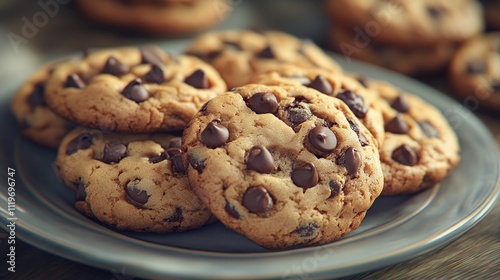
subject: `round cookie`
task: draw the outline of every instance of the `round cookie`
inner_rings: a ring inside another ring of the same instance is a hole
[[[178,56],[170,55],[157,48],[147,47],[141,49],[131,48],[107,49],[93,52],[81,60],[75,60],[58,65],[47,84],[46,93],[46,100],[51,109],[60,115],[74,122],[87,127],[96,128],[104,131],[135,132],[170,131],[183,129],[198,110],[207,101],[226,90],[225,84],[218,73],[209,65],[195,57],[182,55]]]
[[[327,0],[326,9],[330,16],[332,21],[348,28],[357,28],[358,32],[377,41],[398,46],[407,46],[411,47],[429,45],[433,45],[437,42],[459,42],[482,32],[484,27],[482,12],[482,8],[479,2],[475,0],[458,0],[454,1],[444,0],[421,0],[417,1],[395,0]]]
[[[77,128],[64,138],[58,152],[57,165],[58,175],[67,186],[75,190],[75,205],[78,210],[89,216],[97,219],[120,230],[158,232],[183,231],[198,228],[214,220],[211,214],[190,189],[181,150],[181,138],[166,134],[149,135],[145,134],[104,134],[97,130]]]
[[[153,1],[129,0],[125,1],[121,0],[80,0],[76,2],[82,12],[91,19],[100,23],[124,29],[145,33],[157,35],[183,35],[207,29],[221,22],[227,17],[231,10],[230,4],[228,0],[175,0]]]
[[[214,32],[202,35],[193,41],[186,51],[189,54],[195,55],[208,62],[217,69],[230,88],[247,84],[255,74],[266,72],[280,65],[294,65],[309,68],[320,68],[337,72],[341,71],[340,67],[334,61],[312,42],[308,40],[302,40],[291,35],[285,33],[274,31],[259,32],[248,30],[226,30],[228,31]]]
[[[468,105],[472,106],[472,109],[477,109],[477,105],[496,113],[500,108],[500,32],[492,32],[472,39],[465,43],[456,53],[452,61],[449,74],[450,82],[456,93],[462,97]]]
[[[371,41],[362,41],[362,44],[358,43],[356,34],[342,28],[331,28],[330,35],[330,43],[333,50],[343,55],[348,63],[353,58],[361,60],[399,72],[406,75],[410,75],[423,74],[439,70],[445,67],[451,59],[456,49],[456,44],[449,42],[440,42],[430,46],[408,47],[402,47],[392,46],[370,40]]]
[[[284,248],[298,244],[311,245],[327,243],[347,234],[358,227],[370,206],[382,190],[383,181],[376,141],[345,104],[337,99],[328,97],[306,87],[284,86],[269,86],[253,84],[234,88],[232,92],[221,95],[209,101],[190,123],[183,135],[183,144],[189,164],[188,174],[191,185],[200,198],[218,219],[228,227],[246,236],[255,242],[267,248]]]
[[[50,64],[42,67],[28,78],[15,94],[12,101],[12,111],[17,120],[23,136],[39,144],[56,150],[62,139],[73,126],[71,123],[60,117],[47,107],[45,99],[45,87],[46,83],[49,78],[54,65]]]
[[[381,97],[379,103],[384,118],[385,126],[385,139],[379,148],[385,184],[381,195],[395,195],[416,193],[421,190],[432,187],[441,182],[458,163],[460,158],[459,153],[459,143],[453,130],[442,114],[433,106],[417,97],[398,88],[386,82],[363,78],[364,83]]]
[[[368,90],[355,79],[344,74],[340,73],[334,73],[320,69],[306,69],[298,67],[281,66],[270,72],[257,75],[252,79],[251,83],[270,85],[282,85],[305,86],[316,90],[329,96],[337,97],[346,103],[351,110],[361,122],[372,134],[380,145],[384,138],[384,124],[380,110],[376,102],[378,96]]]

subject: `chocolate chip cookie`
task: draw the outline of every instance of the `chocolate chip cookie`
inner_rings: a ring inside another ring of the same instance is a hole
[[[326,95],[336,97],[345,102],[356,116],[374,136],[378,143],[381,144],[384,138],[384,123],[380,109],[375,101],[378,99],[377,95],[369,91],[355,79],[344,74],[340,73],[334,73],[320,69],[307,69],[298,67],[284,66],[280,66],[273,71],[255,76],[251,82],[253,83],[271,85],[284,85],[305,86],[316,90]]]
[[[366,36],[362,41],[358,41],[355,33],[343,28],[332,28],[330,32],[330,42],[332,49],[341,54],[349,64],[352,58],[361,60],[408,75],[424,74],[442,69],[447,66],[457,48],[455,43],[447,42],[440,42],[430,46],[410,47],[404,47],[389,45],[377,42]]]
[[[127,30],[157,35],[183,35],[206,29],[215,25],[221,22],[229,15],[231,8],[229,0],[78,0],[76,2],[82,12],[91,19],[97,22]]]
[[[464,101],[471,109],[475,110],[480,106],[491,111],[496,113],[500,108],[500,32],[493,32],[471,39],[460,48],[455,55],[450,66],[450,82],[454,88],[456,93],[462,97]]]
[[[184,55],[170,55],[157,48],[145,47],[140,49],[133,48],[106,49],[93,52],[84,58],[60,64],[56,67],[46,87],[46,101],[53,111],[70,120],[81,125],[106,131],[131,132],[137,133],[144,132],[181,130],[205,102],[226,90],[225,84],[215,69],[197,58]]]
[[[64,138],[58,152],[57,163],[58,174],[65,184],[75,191],[75,205],[78,210],[89,216],[97,219],[120,230],[160,232],[183,231],[200,227],[214,220],[211,214],[191,190],[186,175],[186,164],[182,159],[181,138],[166,134],[104,134],[97,130],[77,128]]]
[[[12,103],[12,110],[17,120],[23,136],[37,143],[56,150],[59,145],[61,140],[72,127],[71,123],[60,117],[47,107],[45,99],[45,86],[50,74],[53,69],[54,65],[50,64],[44,66],[28,78],[19,89],[13,98]]]
[[[363,78],[365,84],[371,89],[379,94],[380,98],[379,104],[381,108],[385,123],[385,137],[383,144],[379,147],[385,184],[382,195],[394,195],[415,193],[421,190],[432,187],[442,181],[457,164],[459,160],[459,144],[455,134],[445,118],[435,107],[419,98],[396,87],[386,82]]]
[[[377,41],[399,46],[408,46],[413,47],[418,46],[433,45],[437,42],[443,41],[448,42],[459,42],[482,32],[484,27],[481,4],[475,0],[459,0],[455,1],[441,0],[424,0],[416,1],[394,0],[327,0],[326,9],[334,22],[353,30],[357,27],[359,32]]]
[[[255,74],[266,72],[280,65],[293,65],[310,68],[320,68],[332,71],[339,72],[340,68],[336,63],[311,41],[307,40],[302,40],[291,35],[275,31],[258,32],[249,30],[227,30],[229,31],[214,32],[202,35],[196,39],[187,49],[187,53],[197,56],[208,62],[217,69],[230,88],[247,84]]]
[[[284,86],[270,86],[253,84],[236,88],[209,101],[192,120],[183,135],[183,146],[186,150],[190,183],[201,199],[222,223],[266,248],[283,248],[299,244],[310,245],[327,243],[347,234],[358,227],[368,209],[382,190],[383,180],[376,140],[342,101],[326,96],[306,87]]]

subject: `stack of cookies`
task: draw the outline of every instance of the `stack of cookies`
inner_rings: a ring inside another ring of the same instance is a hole
[[[57,172],[62,181],[75,192],[75,206],[80,211],[120,230],[155,232],[183,231],[197,228],[217,220],[266,248],[277,249],[300,245],[315,245],[329,243],[356,229],[377,197],[384,195],[411,194],[436,185],[452,170],[459,160],[459,146],[453,131],[438,110],[426,102],[387,83],[356,75],[348,75],[327,55],[312,43],[280,32],[258,32],[242,30],[230,30],[202,35],[194,40],[183,55],[171,55],[155,48],[127,48],[96,51],[80,58],[49,65],[27,81],[14,98],[13,109],[25,135],[40,143],[58,148]],[[58,131],[51,141],[40,141],[52,135],[51,131]],[[67,133],[69,123],[81,125]]]
[[[484,27],[482,9],[480,3],[475,0],[460,0],[456,1],[438,0],[418,0],[414,1],[394,0],[326,0],[326,8],[332,23],[330,41],[333,49],[345,56],[348,61],[353,57],[409,75],[413,75],[431,72],[445,67],[450,60],[458,44],[469,38],[482,32]]]

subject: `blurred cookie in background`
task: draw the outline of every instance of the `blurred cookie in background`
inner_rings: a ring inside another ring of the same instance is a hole
[[[230,0],[78,0],[76,2],[81,11],[88,17],[96,22],[130,31],[139,32],[156,35],[165,35],[178,36],[190,34],[199,31],[207,29],[223,21],[228,15],[231,9]]]
[[[500,109],[500,32],[494,32],[482,35],[472,39],[465,43],[457,52],[454,57],[450,66],[450,82],[455,90],[454,92],[463,98],[466,103],[473,109],[477,109],[480,105],[483,109],[488,109],[497,113]]]

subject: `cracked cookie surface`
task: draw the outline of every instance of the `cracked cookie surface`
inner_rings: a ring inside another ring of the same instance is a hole
[[[383,181],[376,141],[370,133],[342,101],[328,97],[308,88],[291,86],[269,86],[253,84],[236,88],[209,101],[192,120],[183,135],[183,143],[188,163],[188,177],[193,188],[200,198],[222,223],[266,248],[283,248],[300,244],[311,245],[327,243],[347,234],[358,227],[366,212],[382,189]]]
[[[46,83],[50,76],[55,64],[50,64],[42,67],[28,78],[18,90],[14,96],[12,102],[12,110],[20,128],[23,136],[39,144],[56,150],[62,139],[68,131],[72,129],[73,125],[53,112],[47,105],[45,98],[45,91]]]
[[[226,87],[219,74],[209,65],[194,57],[182,55],[178,56],[168,54],[161,50],[153,47],[145,47],[140,49],[134,48],[107,49],[92,52],[82,59],[58,64],[46,86],[46,100],[51,109],[60,115],[76,123],[105,131],[134,132],[170,131],[183,129],[191,118],[206,101],[225,91]]]
[[[410,194],[434,186],[443,180],[459,162],[459,143],[453,130],[448,122],[438,109],[416,96],[402,90],[386,82],[363,78],[366,85],[380,96],[379,104],[384,118],[385,128],[385,138],[379,150],[385,182],[382,194],[389,195]]]
[[[269,71],[280,65],[292,65],[310,68],[319,68],[337,72],[342,71],[339,65],[312,42],[308,40],[302,40],[291,35],[276,31],[271,31],[259,32],[248,30],[228,30],[226,31],[215,32],[204,34],[197,38],[191,43],[186,52],[199,57],[206,61],[216,68],[226,82],[229,88],[243,85],[248,83],[253,75]]]
[[[197,228],[214,221],[213,216],[190,189],[184,163],[182,159],[181,138],[170,134],[104,134],[97,130],[77,128],[64,138],[58,152],[57,166],[58,175],[68,187],[75,191],[75,206],[80,212],[97,219],[120,230],[158,232],[184,231]]]

